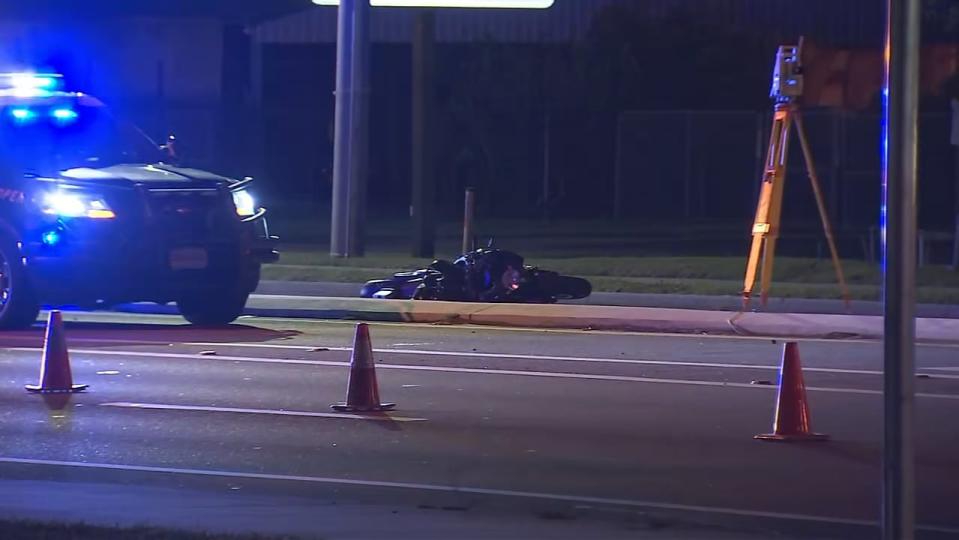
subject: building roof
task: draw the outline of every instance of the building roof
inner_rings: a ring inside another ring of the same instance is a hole
[[[620,5],[637,11],[650,20],[658,20],[674,14],[684,13],[716,24],[751,29],[772,39],[797,39],[799,35],[805,35],[819,42],[840,45],[878,45],[884,26],[881,10],[877,9],[876,0],[556,0],[551,8],[543,10],[473,9],[437,9],[436,26],[437,40],[441,42],[463,42],[494,41],[514,43],[556,43],[580,40],[588,32],[594,14],[612,4]],[[336,7],[313,6],[257,24],[254,34],[260,43],[333,43],[336,37]],[[410,42],[415,9],[375,8],[371,17],[372,40],[376,42]]]

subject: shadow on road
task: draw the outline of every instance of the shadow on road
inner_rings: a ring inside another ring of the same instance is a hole
[[[389,414],[382,412],[367,412],[361,414],[364,416],[375,417],[381,420],[381,421],[370,422],[374,424],[378,427],[391,431],[402,431],[400,423],[391,418]]]
[[[847,441],[831,441],[826,444],[809,445],[807,448],[812,451],[818,453],[827,454],[847,461],[870,465],[879,465],[881,461],[882,453],[881,447],[871,444]]]
[[[193,342],[214,343],[258,343],[291,338],[303,333],[295,330],[274,330],[240,324],[234,324],[224,327],[201,327],[185,324],[179,325],[139,323],[93,322],[65,322],[67,340],[86,348],[128,346],[132,344],[168,344]],[[39,346],[43,345],[44,331],[42,326],[38,325],[29,330],[0,333],[0,346]]]

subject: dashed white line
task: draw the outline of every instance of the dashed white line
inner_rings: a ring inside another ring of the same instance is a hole
[[[394,422],[420,422],[428,420],[421,418],[394,416],[385,413],[381,414],[358,414],[281,410],[237,408],[190,405],[157,404],[145,403],[117,402],[101,403],[100,406],[133,409],[207,412],[230,413],[264,415],[326,418]]]
[[[470,368],[444,366],[410,365],[378,363],[379,369],[494,375],[519,376],[561,379],[610,381],[734,388],[765,389],[776,389],[775,386],[733,382],[659,378],[612,375],[514,370]],[[349,362],[291,359],[261,358],[219,355],[215,356],[203,356],[195,354],[161,353],[134,351],[75,349],[72,353],[101,356],[112,356],[150,358],[163,358],[208,361],[223,361],[278,364],[328,366],[333,367],[349,367]],[[830,387],[817,387],[807,386],[806,390],[813,391],[867,395],[882,395],[882,391],[865,389]],[[915,397],[951,400],[959,400],[959,394],[917,393]],[[7,348],[12,351],[35,351],[35,348]]]
[[[660,360],[616,358],[534,355],[520,354],[406,349],[384,348],[374,348],[373,353],[386,354],[495,359],[572,362],[635,365],[653,365],[732,369],[779,370],[779,365],[769,365]],[[241,348],[314,351],[316,346],[249,343],[228,344],[207,342],[190,342],[182,345],[209,347],[220,346]],[[883,372],[874,370],[813,367],[803,366],[805,372],[819,372],[823,373],[882,376]],[[327,351],[350,352],[352,347],[324,347]],[[959,375],[937,375],[937,378],[952,379],[959,379]],[[928,368],[932,369],[951,369],[949,368]]]

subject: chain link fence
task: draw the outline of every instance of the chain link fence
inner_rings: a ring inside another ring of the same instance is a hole
[[[749,223],[753,219],[772,119],[771,112],[737,111],[631,111],[620,114],[616,125],[616,148],[613,197],[608,206],[616,217],[685,222]],[[876,229],[879,219],[882,191],[881,158],[881,119],[880,114],[816,110],[802,112],[817,172],[823,188],[830,218],[849,254],[857,253],[868,259],[876,259]],[[946,112],[922,114],[920,121],[919,186],[921,250],[926,256],[940,254],[948,247],[955,220],[956,181],[949,142],[949,116]],[[783,202],[783,235],[794,237],[820,237],[817,210],[795,131],[791,138],[789,163]]]

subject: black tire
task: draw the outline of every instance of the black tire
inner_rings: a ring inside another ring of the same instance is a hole
[[[580,299],[588,297],[592,291],[590,282],[581,278],[568,276],[556,275],[550,277],[541,284],[544,290],[550,295],[556,299],[566,300],[567,299]]]
[[[243,313],[249,294],[232,289],[208,291],[204,293],[183,297],[176,302],[182,316],[192,324],[200,326],[226,326],[233,322]]]
[[[33,285],[21,261],[21,255],[15,243],[7,238],[0,238],[0,329],[21,329],[30,327],[36,322],[40,309]]]

